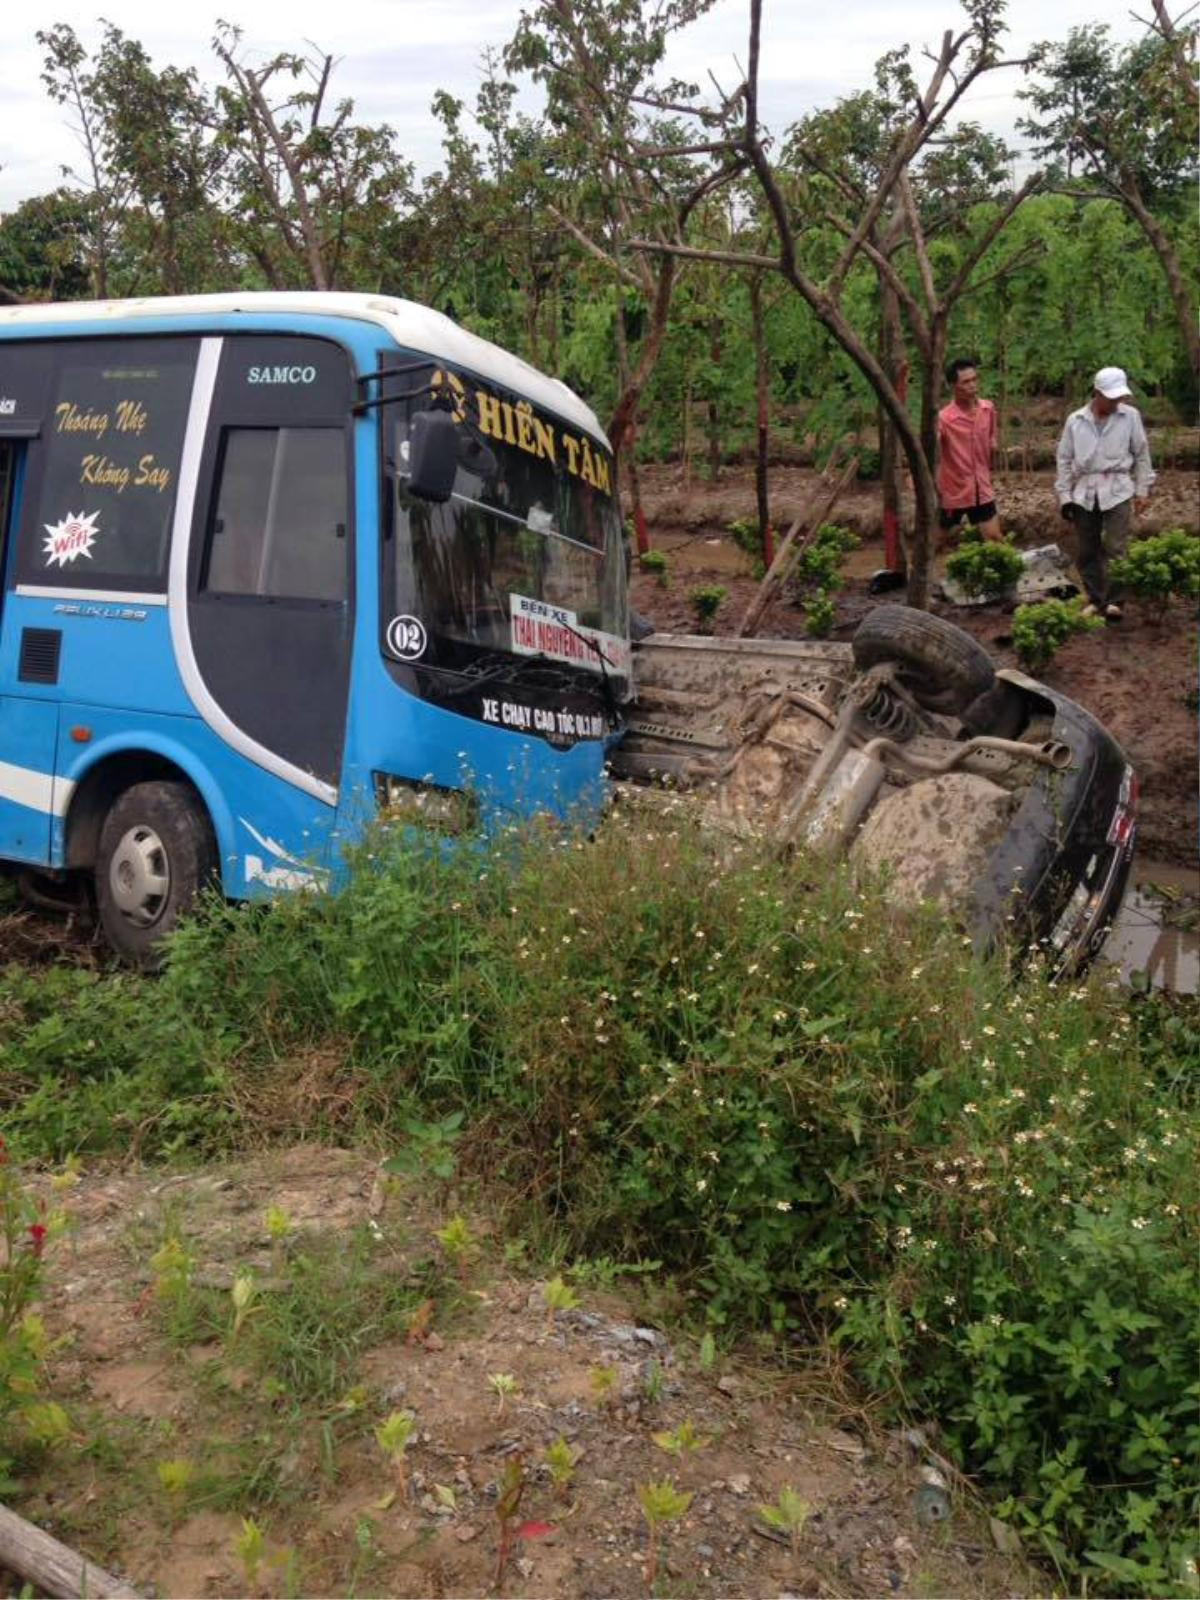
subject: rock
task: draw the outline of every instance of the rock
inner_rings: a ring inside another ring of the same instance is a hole
[[[1019,1555],[1022,1549],[1021,1540],[1017,1530],[993,1517],[989,1516],[989,1527],[994,1544],[997,1550],[1006,1555]]]
[[[702,1543],[695,1546],[695,1552],[697,1556],[705,1560],[712,1559],[716,1553],[714,1547],[707,1544]]]
[[[928,1527],[947,1521],[951,1513],[951,1504],[949,1496],[944,1489],[930,1484],[924,1484],[915,1494],[913,1499],[914,1509],[919,1522]]]
[[[454,1530],[454,1536],[457,1541],[461,1543],[466,1543],[471,1541],[477,1537],[480,1530],[476,1526],[469,1524],[462,1524]]]
[[[718,1381],[716,1386],[718,1391],[728,1396],[736,1396],[739,1392],[739,1386],[736,1380],[730,1375],[724,1375]]]
[[[743,1497],[749,1493],[751,1485],[750,1475],[746,1473],[738,1473],[730,1476],[727,1482],[728,1488],[736,1495]]]
[[[645,1327],[634,1327],[632,1336],[634,1340],[654,1347],[666,1343],[662,1335],[655,1330]]]
[[[382,1397],[384,1404],[394,1406],[406,1397],[408,1386],[407,1381],[403,1379],[397,1379],[390,1384],[384,1392]]]
[[[859,1439],[839,1429],[831,1428],[823,1431],[820,1435],[821,1441],[831,1448],[841,1453],[860,1459],[865,1453],[865,1447]]]
[[[532,1577],[535,1569],[535,1563],[529,1557],[522,1557],[517,1560],[515,1564],[522,1577],[528,1579]]]

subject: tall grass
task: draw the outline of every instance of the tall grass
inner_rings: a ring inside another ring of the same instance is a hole
[[[259,911],[214,906],[182,934],[161,980],[9,974],[2,1002],[18,1027],[4,1126],[29,1154],[134,1148],[153,1156],[318,1131],[394,1142],[408,1117],[467,1112],[466,1157],[504,1193],[553,1216],[563,1238],[580,1253],[655,1256],[681,1275],[712,1325],[763,1326],[843,1343],[865,1382],[894,1404],[939,1422],[947,1446],[1002,1497],[1002,1512],[1067,1574],[1086,1573],[1091,1592],[1187,1592],[1196,1488],[1195,1261],[1197,1133],[1190,1092],[1200,1033],[1195,1014],[1127,999],[1097,980],[1068,989],[978,958],[941,918],[900,918],[841,871],[780,862],[753,844],[713,846],[678,813],[617,818],[593,841],[547,833],[452,857],[382,836],[360,851],[349,888],[338,899],[296,898]]]

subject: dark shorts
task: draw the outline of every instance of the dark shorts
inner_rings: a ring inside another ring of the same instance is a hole
[[[997,503],[993,500],[988,502],[971,506],[941,510],[939,520],[942,528],[948,530],[958,526],[964,518],[973,526],[990,521],[997,516]]]

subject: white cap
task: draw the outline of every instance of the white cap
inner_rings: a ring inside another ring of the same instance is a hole
[[[1118,367],[1112,366],[1100,369],[1095,375],[1093,382],[1094,389],[1108,400],[1118,400],[1132,397],[1125,371]]]

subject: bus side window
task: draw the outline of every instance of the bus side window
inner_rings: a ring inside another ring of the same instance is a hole
[[[345,431],[338,427],[225,428],[219,455],[214,513],[208,532],[201,588],[213,593],[334,602],[345,600],[348,591],[347,472]]]

